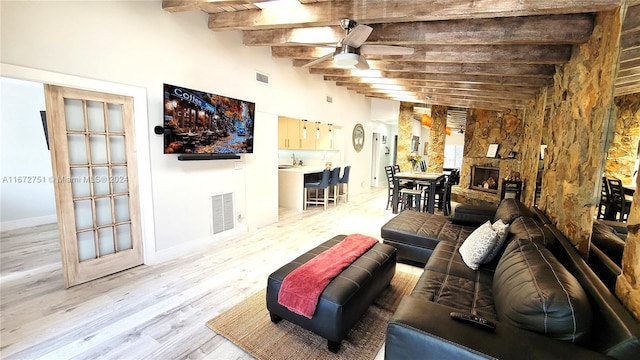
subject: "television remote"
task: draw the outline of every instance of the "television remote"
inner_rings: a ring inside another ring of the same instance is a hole
[[[469,313],[455,312],[451,312],[450,315],[453,319],[465,322],[487,330],[494,331],[496,327],[494,323],[484,318]]]

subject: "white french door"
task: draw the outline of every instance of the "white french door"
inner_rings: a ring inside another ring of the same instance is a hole
[[[60,236],[63,270],[65,277],[65,286],[69,287],[136,266],[143,263],[137,174],[136,168],[133,116],[133,99],[130,97],[49,85],[45,85],[45,94],[47,121],[53,168],[53,179]]]

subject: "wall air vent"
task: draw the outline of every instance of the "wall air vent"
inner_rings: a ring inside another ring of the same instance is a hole
[[[211,195],[212,215],[212,233],[216,234],[233,229],[235,226],[234,193],[226,193],[222,194]]]
[[[331,103],[333,102],[333,98],[330,96],[326,96],[326,102]]]
[[[256,80],[261,83],[269,85],[269,76],[265,74],[257,72],[256,73]]]

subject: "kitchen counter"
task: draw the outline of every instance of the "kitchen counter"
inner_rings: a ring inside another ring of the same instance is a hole
[[[279,175],[278,187],[279,191],[278,195],[280,207],[288,208],[302,211],[304,208],[304,189],[305,175],[312,174],[322,173],[325,167],[319,166],[304,166],[280,165],[278,173]]]

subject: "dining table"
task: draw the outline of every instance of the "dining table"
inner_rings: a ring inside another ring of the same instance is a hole
[[[624,193],[624,194],[632,197],[635,191],[636,187],[636,185],[634,184],[624,184],[622,185]]]
[[[430,213],[434,213],[435,209],[435,205],[436,183],[445,177],[445,173],[431,172],[396,172],[393,178],[394,183],[392,199],[392,211],[394,214],[398,213],[400,182],[401,180],[417,182],[424,184],[428,186],[427,198],[426,200],[428,205],[426,210]]]

